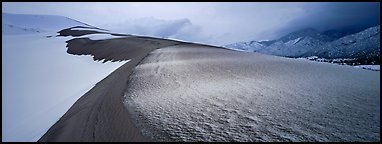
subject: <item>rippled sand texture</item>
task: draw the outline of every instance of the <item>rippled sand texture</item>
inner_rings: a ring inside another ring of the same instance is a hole
[[[152,51],[134,70],[129,79],[125,96],[125,106],[133,116],[137,125],[147,137],[151,137],[155,141],[380,141],[380,73],[378,72],[324,63],[318,63],[302,60],[282,58],[254,53],[246,53],[204,46],[184,45],[178,45]]]

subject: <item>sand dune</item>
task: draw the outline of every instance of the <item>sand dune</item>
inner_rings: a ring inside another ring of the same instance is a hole
[[[255,53],[247,53],[194,45],[177,45],[155,50],[149,54],[135,69],[130,77],[125,98],[125,103],[143,134],[157,141],[380,141],[380,73],[351,67],[325,63],[319,63],[303,60],[283,58]]]
[[[127,36],[129,37],[100,40],[92,40],[88,38],[74,38],[67,41],[67,53],[75,55],[91,55],[95,61],[116,61],[131,60],[119,68],[100,82],[76,102],[39,140],[40,142],[47,141],[150,141],[150,139],[143,137],[132,122],[130,117],[126,109],[123,105],[123,95],[126,90],[129,75],[136,65],[150,52],[156,49],[176,45],[186,44],[185,42],[149,37],[125,35],[99,31],[101,29],[80,26],[82,27],[74,27],[66,29],[60,31],[60,36],[85,36],[91,34],[101,34],[105,33],[117,36]],[[187,43],[191,45],[200,45],[202,44]]]
[[[91,40],[87,38],[76,38],[68,41],[68,53],[79,55],[93,55],[95,60],[115,61],[124,60],[132,60],[116,70],[79,99],[65,114],[39,141],[197,141],[379,141],[379,117],[380,107],[379,72],[370,71],[337,65],[317,63],[304,60],[290,59],[253,53],[247,53],[198,44],[192,44],[155,38],[130,36],[132,37],[103,40]]]

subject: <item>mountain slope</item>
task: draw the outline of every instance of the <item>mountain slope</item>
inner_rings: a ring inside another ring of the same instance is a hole
[[[256,41],[252,41],[248,42],[240,42],[227,45],[225,46],[231,48],[235,48],[241,50],[249,52],[255,52],[262,49],[266,47],[262,44]]]
[[[327,31],[322,33],[311,28],[305,29],[291,33],[276,40],[256,42],[262,46],[262,47],[253,46],[247,42],[243,42],[226,45],[226,47],[229,47],[233,49],[248,49],[246,50],[256,49],[256,52],[272,55],[287,57],[302,57],[317,56],[321,58],[331,59],[342,58],[352,58],[356,60],[351,63],[364,64],[374,64],[379,63],[380,35],[380,27],[379,25],[364,30],[354,34],[355,30],[347,32],[343,30],[335,30]],[[337,38],[350,33],[350,34],[339,39]]]
[[[334,41],[330,43],[328,43],[322,46],[318,49],[313,50],[307,53],[305,56],[310,56],[315,55],[319,57],[326,58],[344,58],[342,57],[351,58],[357,58],[366,56],[369,57],[373,57],[377,55],[379,55],[380,43],[380,26],[378,25],[379,26],[372,27],[358,33],[346,36]]]
[[[333,39],[329,37],[312,28],[303,29],[295,32],[293,32],[278,39],[269,41],[264,41],[258,42],[254,41],[248,42],[242,42],[230,44],[225,46],[226,47],[243,50],[249,50],[249,51],[253,50],[260,53],[280,56],[291,57],[298,57],[313,49],[317,48],[323,44],[332,40]]]
[[[267,47],[258,51],[260,53],[273,55],[289,57],[299,57],[306,53],[306,52],[317,48],[323,44],[324,42],[320,40],[310,37],[311,36],[307,36],[305,37],[300,37],[286,42],[280,41],[278,41]]]

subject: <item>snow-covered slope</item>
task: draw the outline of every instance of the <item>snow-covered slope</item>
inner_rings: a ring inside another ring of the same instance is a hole
[[[249,42],[240,42],[227,45],[225,47],[233,49],[237,49],[249,52],[255,52],[264,48],[266,47],[262,44],[256,41],[251,41]]]
[[[324,43],[323,41],[313,38],[309,36],[305,36],[307,37],[301,37],[285,42],[281,41],[281,40],[276,42],[269,46],[265,48],[258,51],[260,53],[268,54],[273,55],[291,57],[297,57],[301,56],[307,52],[307,51],[318,48],[320,46]]]
[[[245,49],[246,50],[251,50],[255,48],[256,52],[273,55],[289,57],[298,57],[313,49],[315,49],[325,43],[332,40],[331,38],[327,36],[322,34],[317,30],[310,28],[299,30],[300,31],[293,32],[280,38],[276,40],[258,42],[254,41],[248,42],[242,42],[225,45],[225,47],[235,48],[241,50]],[[251,43],[256,42],[255,45]]]
[[[34,15],[20,14],[16,14],[2,13],[2,35],[26,34],[36,33],[53,32],[53,33],[65,28],[67,28],[75,26],[82,26],[93,27],[91,26],[86,24],[69,18],[63,16],[45,15]]]
[[[332,42],[326,44],[317,49],[312,50],[306,54],[306,56],[310,56],[315,55],[319,57],[328,58],[355,58],[362,57],[366,55],[372,56],[379,55],[380,43],[380,25],[377,26],[373,27],[372,27],[358,33],[346,36]]]

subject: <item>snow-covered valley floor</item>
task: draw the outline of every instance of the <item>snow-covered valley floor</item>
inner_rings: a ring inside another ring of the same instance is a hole
[[[199,46],[180,45],[159,49],[152,52],[138,65],[130,76],[124,102],[126,107],[133,116],[137,125],[145,135],[157,141],[380,141],[380,72],[347,67],[325,63],[316,63],[298,59],[289,59],[255,53],[246,53],[222,49]]]

